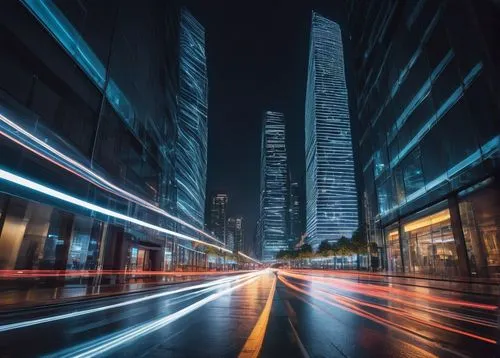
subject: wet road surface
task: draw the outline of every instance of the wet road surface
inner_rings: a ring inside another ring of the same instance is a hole
[[[485,289],[472,290],[466,284],[448,289],[439,283],[420,280],[357,275],[348,273],[313,271],[277,271],[265,270],[214,278],[204,281],[180,283],[151,291],[112,297],[107,297],[35,309],[26,309],[0,315],[0,357],[50,356],[82,357],[103,356],[140,357],[397,357],[468,356],[485,358],[498,356],[498,295]]]

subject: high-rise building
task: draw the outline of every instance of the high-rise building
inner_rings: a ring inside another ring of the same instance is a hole
[[[180,24],[180,56],[179,74],[180,84],[176,156],[177,209],[180,217],[198,227],[203,229],[204,222],[206,187],[207,157],[207,138],[208,134],[207,113],[208,95],[206,57],[205,52],[205,30],[194,17],[184,7],[181,11]]]
[[[227,224],[227,243],[226,248],[227,248],[235,252],[238,251],[245,251],[244,245],[243,226],[243,217],[229,217]]]
[[[227,212],[228,198],[227,194],[219,193],[212,196],[210,211],[210,229],[219,240],[227,244]]]
[[[244,251],[244,243],[245,239],[244,234],[244,222],[243,217],[238,217],[236,218],[235,237],[235,250],[240,251]]]
[[[178,116],[184,121],[185,116],[176,108],[179,91],[179,37],[188,44],[185,25],[179,34],[180,9],[170,2],[151,0],[139,6],[134,2],[8,1],[0,2],[0,37],[2,44],[0,75],[0,229],[0,269],[95,269],[100,267],[108,269],[167,269],[172,267],[171,259],[177,255],[173,236],[162,229],[175,230],[176,224],[169,214],[176,206],[175,163]],[[186,87],[185,81],[207,86],[205,81],[196,82],[198,75],[188,81],[184,70],[181,98],[189,98],[187,92],[192,90],[193,106],[202,110],[204,105],[196,106],[202,89]],[[180,66],[184,69],[189,60],[185,45]],[[184,25],[188,15],[183,11]],[[187,133],[182,125],[179,133]],[[203,53],[201,48],[193,53]]]
[[[289,247],[293,247],[294,243],[297,242],[301,235],[302,227],[300,211],[300,201],[299,184],[296,182],[290,181],[289,190],[288,215],[288,235]]]
[[[288,243],[286,235],[287,231],[287,205],[288,197],[287,178],[288,174],[287,163],[287,157],[285,139],[285,119],[283,114],[278,112],[266,111],[263,116],[262,139],[261,145],[260,218],[260,235],[262,255],[262,260],[267,261],[275,259],[276,253],[280,250],[288,248]]]
[[[235,250],[235,234],[236,222],[235,218],[230,217],[227,221],[226,228],[226,248],[234,252]]]
[[[314,248],[323,240],[335,241],[344,236],[349,238],[358,225],[358,214],[348,101],[345,77],[344,58],[341,31],[338,24],[318,14],[313,11],[310,41],[305,120],[306,168],[306,225],[308,241]]]
[[[500,91],[498,37],[500,30],[500,8],[497,2],[465,0],[447,1],[387,1],[369,2],[357,0],[350,2],[349,14],[350,34],[354,56],[352,63],[357,78],[355,91],[358,110],[359,139],[360,169],[363,174],[364,217],[370,240],[378,244],[383,268],[398,272],[450,275],[474,275],[487,276],[500,272],[500,187],[499,183],[500,133],[500,114],[498,98]]]

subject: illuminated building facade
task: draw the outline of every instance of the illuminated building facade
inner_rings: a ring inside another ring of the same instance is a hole
[[[0,217],[0,269],[108,269],[167,270],[179,265],[191,265],[204,255],[188,247],[193,240],[216,242],[202,231],[174,216],[176,207],[175,163],[179,84],[179,33],[180,9],[167,2],[151,1],[138,6],[131,2],[72,2],[23,0],[0,2],[0,36],[3,46],[0,70]],[[184,226],[184,237],[177,232],[179,226]]]
[[[180,70],[179,74],[180,82],[178,126],[176,149],[176,168],[177,202],[178,213],[180,217],[198,227],[202,228],[204,223],[207,162],[207,148],[208,126],[207,120],[208,88],[205,48],[205,30],[199,23],[184,7],[181,11],[180,30]]]
[[[288,216],[288,235],[289,247],[293,247],[294,243],[299,240],[302,232],[302,225],[300,209],[300,201],[299,184],[296,182],[290,181],[289,188]]]
[[[267,261],[274,260],[278,251],[288,248],[287,231],[287,220],[288,194],[287,179],[288,175],[286,146],[285,141],[285,118],[283,114],[278,112],[266,111],[263,118],[261,149],[260,212],[260,232],[259,239],[261,240],[262,260]]]
[[[498,104],[500,59],[496,37],[500,30],[500,8],[493,2],[462,0],[458,1],[381,2],[352,1],[349,9],[350,37],[354,51],[353,72],[357,74],[355,91],[358,113],[359,138],[355,141],[359,148],[360,170],[363,174],[364,219],[370,240],[378,244],[383,268],[391,271],[442,275],[447,276],[492,275],[500,271],[500,198],[498,178],[500,139],[500,113]]]
[[[239,251],[246,252],[250,251],[245,251],[244,247],[243,224],[243,217],[230,217],[228,220],[227,227],[228,243],[226,247],[234,252]]]
[[[227,243],[227,218],[228,195],[223,193],[219,193],[212,196],[210,211],[210,229],[217,238],[222,242]]]
[[[311,30],[305,116],[306,176],[306,228],[309,243],[315,248],[324,240],[335,241],[343,236],[350,238],[358,225],[358,213],[348,101],[345,77],[344,58],[341,31],[338,24],[318,14],[313,12]]]

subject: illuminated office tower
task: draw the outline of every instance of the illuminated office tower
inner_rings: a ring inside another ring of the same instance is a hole
[[[287,158],[285,140],[285,119],[283,114],[278,112],[265,111],[263,119],[261,151],[261,170],[260,213],[260,235],[262,255],[262,260],[266,261],[275,259],[276,254],[279,250],[288,248],[288,244],[286,235],[287,231],[287,212],[288,202],[287,177],[288,173],[287,168]]]
[[[299,188],[299,184],[296,182],[290,182],[289,186],[288,221],[288,226],[289,230],[288,235],[289,246],[291,246],[300,239],[301,233],[302,227],[301,229],[300,207]]]
[[[316,248],[322,240],[336,241],[343,236],[350,237],[358,224],[357,197],[356,192],[348,101],[345,77],[343,50],[340,28],[338,24],[318,14],[313,12],[309,54],[309,61],[306,100],[305,123],[306,167],[306,219],[308,242]]]
[[[181,11],[180,28],[180,66],[179,70],[180,86],[177,141],[176,146],[176,166],[177,202],[178,215],[182,218],[203,229],[204,221],[206,186],[207,156],[207,138],[208,134],[207,119],[207,74],[205,50],[205,30],[199,23],[184,7]]]
[[[245,252],[244,248],[243,225],[243,217],[232,217],[228,219],[227,228],[228,243],[226,247],[231,250],[236,251],[243,251]]]
[[[210,229],[219,240],[227,244],[227,212],[228,198],[227,194],[219,193],[212,197],[212,201],[210,209]]]

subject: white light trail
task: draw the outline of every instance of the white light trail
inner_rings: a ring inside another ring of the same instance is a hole
[[[251,283],[258,279],[263,272],[261,271],[252,277],[239,284],[219,292],[215,293],[188,306],[176,312],[159,319],[123,331],[95,344],[87,344],[81,349],[72,350],[65,355],[57,354],[53,356],[61,357],[84,358],[100,355],[108,351],[116,348],[131,341],[151,333],[160,329],[181,318],[207,304],[233,291]]]
[[[252,273],[224,278],[206,283],[185,287],[178,289],[159,293],[135,299],[129,300],[114,304],[63,314],[52,316],[31,320],[3,325],[0,326],[0,332],[4,332],[27,327],[73,318],[113,309],[130,305],[155,299],[172,295],[188,291],[210,287],[217,287],[228,283],[240,281],[260,274],[260,273]]]
[[[70,172],[79,176],[84,179],[97,185],[103,189],[113,193],[146,208],[171,219],[208,238],[221,244],[225,244],[214,237],[190,224],[141,198],[115,185],[82,164],[49,145],[39,138],[35,136],[2,114],[0,112],[0,121],[7,125],[14,130],[16,135],[22,134],[30,143],[30,141],[41,147],[52,155],[81,171],[92,178],[86,177],[72,170],[59,162],[55,164]],[[1,134],[19,144],[34,153],[44,158],[53,162],[52,160],[32,147],[21,143],[0,130]]]
[[[238,254],[243,257],[256,263],[260,265],[261,265],[263,264],[259,261],[247,255],[240,251],[238,251]]]
[[[199,243],[203,245],[210,246],[229,253],[232,253],[232,251],[214,244],[208,243],[192,237],[143,221],[96,205],[74,197],[58,191],[7,171],[0,169],[0,179],[3,179],[13,184],[18,185],[51,197],[93,211],[147,228],[170,235],[189,241]]]

